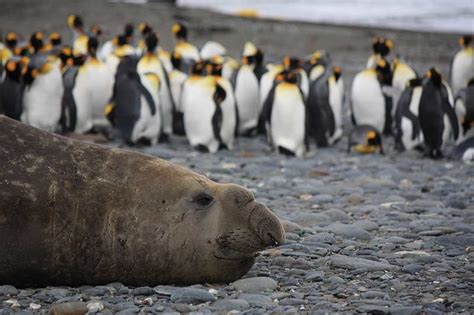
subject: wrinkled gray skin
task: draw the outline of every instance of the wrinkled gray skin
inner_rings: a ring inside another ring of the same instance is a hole
[[[189,170],[158,158],[120,149],[110,149],[57,136],[0,116],[0,282],[22,287],[27,286],[101,284],[117,281],[130,285],[187,284],[210,282],[230,282],[244,275],[253,265],[256,252],[284,242],[284,233],[278,218],[263,205],[255,201],[253,196],[247,189],[231,184],[219,184]],[[201,206],[203,193],[214,198],[210,206]]]

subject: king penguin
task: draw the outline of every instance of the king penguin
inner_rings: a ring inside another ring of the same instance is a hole
[[[203,62],[197,62],[193,67],[193,74],[185,82],[182,93],[182,103],[184,114],[184,125],[187,138],[192,147],[201,151],[213,153],[217,152],[222,143],[220,131],[222,126],[223,116],[221,105],[227,96],[225,91],[217,82],[215,76],[200,76],[199,72],[203,71],[204,66]]]
[[[352,83],[351,96],[352,100],[351,107],[352,120],[355,125],[371,125],[384,134],[390,134],[392,125],[392,97],[384,91],[384,86],[391,86],[392,74],[389,63],[383,59],[380,59],[375,69],[366,69],[356,75]]]
[[[10,58],[5,65],[5,76],[3,80],[0,84],[0,103],[4,114],[9,117],[19,121],[23,110],[22,105],[23,94],[22,73],[22,62],[17,58]]]
[[[266,101],[264,107],[264,113],[267,130],[267,136],[272,147],[282,154],[302,157],[306,151],[308,146],[307,137],[307,121],[306,106],[303,93],[298,83],[298,77],[299,73],[296,71],[285,71],[278,76],[282,77],[276,80],[281,82],[275,84]]]
[[[228,149],[233,149],[233,144],[234,142],[237,124],[237,108],[236,106],[234,92],[230,81],[223,77],[222,73],[224,58],[218,55],[216,55],[209,60],[208,67],[208,73],[215,78],[216,82],[225,92],[225,98],[220,103],[220,109],[222,118],[216,117],[214,123],[219,123],[219,134],[221,143],[221,147]]]
[[[459,90],[467,86],[468,82],[474,77],[474,64],[473,41],[473,35],[468,35],[460,38],[459,43],[461,47],[454,56],[451,61],[450,72],[451,85],[454,93],[456,94]]]
[[[109,101],[112,95],[114,80],[113,75],[108,67],[101,61],[97,57],[98,40],[91,36],[88,41],[88,55],[84,64],[80,66],[76,75],[72,89],[72,94],[76,108],[76,123],[73,129],[75,133],[84,133],[99,129],[104,129],[109,125],[108,121],[104,114],[104,108]]]
[[[320,147],[325,147],[333,144],[341,138],[342,134],[342,113],[344,98],[344,85],[342,77],[342,72],[340,67],[335,66],[331,69],[326,68],[325,72],[310,84],[309,94],[307,102],[308,110],[308,119],[310,132],[310,136],[316,140],[316,144]]]
[[[25,87],[23,99],[23,113],[21,119],[25,123],[44,130],[52,132],[56,131],[61,115],[62,99],[64,91],[59,59],[53,59],[43,54],[36,54],[31,56],[29,64],[25,69],[23,77]]]
[[[420,126],[423,133],[425,149],[425,155],[435,159],[443,157],[442,150],[448,139],[449,133],[452,129],[455,139],[458,138],[459,127],[455,112],[450,102],[448,90],[442,81],[442,77],[436,69],[432,68],[427,73],[427,80],[423,85],[423,89],[420,100],[419,109],[419,116]]]
[[[261,108],[259,104],[259,83],[257,77],[254,72],[255,64],[255,55],[257,54],[257,50],[254,44],[246,41],[242,55],[242,65],[238,70],[234,72],[231,81],[233,85],[238,112],[238,120],[239,124],[238,129],[238,134],[243,135],[250,136],[256,133]]]
[[[173,52],[171,59],[173,69],[170,73],[169,76],[171,92],[175,106],[175,112],[173,116],[173,133],[179,135],[185,135],[184,127],[183,114],[183,110],[181,100],[181,95],[184,83],[189,76],[181,70],[181,57],[179,53]]]
[[[146,47],[147,47],[146,52],[140,60],[137,67],[137,70],[139,74],[153,73],[157,75],[160,81],[159,97],[161,102],[162,118],[162,141],[167,141],[170,134],[172,133],[173,117],[175,113],[175,105],[171,93],[169,77],[162,64],[158,56],[156,51],[159,41],[158,36],[152,32],[147,35],[145,39]]]
[[[108,118],[119,133],[123,141],[130,145],[139,143],[143,140],[145,144],[153,144],[159,135],[159,129],[156,134],[145,137],[144,134],[148,129],[148,125],[159,122],[153,118],[159,110],[156,103],[156,93],[150,93],[148,89],[159,89],[159,81],[154,73],[150,73],[154,82],[150,82],[146,87],[141,81],[141,77],[137,71],[138,58],[133,55],[127,55],[122,57],[116,71],[114,87],[111,102],[106,108],[106,113]],[[144,109],[145,105],[149,109]]]

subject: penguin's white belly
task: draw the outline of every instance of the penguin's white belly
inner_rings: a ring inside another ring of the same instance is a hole
[[[157,90],[149,81],[143,74],[140,78],[143,85],[150,93],[154,101],[156,110],[154,115],[152,115],[149,104],[144,96],[141,96],[140,116],[135,125],[133,129],[132,134],[131,140],[134,142],[138,141],[141,138],[145,138],[149,140],[153,146],[158,142],[158,140],[160,133],[161,123],[160,104],[159,95]]]
[[[358,74],[354,79],[352,87],[352,110],[357,125],[367,124],[371,125],[381,132],[384,128],[385,120],[385,99],[383,95],[381,87],[375,76],[363,72]]]
[[[402,115],[401,123],[401,127],[402,135],[401,139],[405,149],[410,150],[423,143],[424,139],[421,129],[418,135],[416,135],[415,139],[412,139],[413,124],[409,119]],[[412,93],[409,107],[409,111],[418,118],[420,99],[423,91],[422,87],[415,87]]]
[[[280,86],[276,88],[271,117],[271,132],[273,145],[277,148],[282,147],[293,152],[299,157],[303,156],[304,152],[305,124],[305,108],[301,94],[295,86],[289,87]]]
[[[107,58],[114,50],[114,44],[110,40],[106,42],[100,47],[100,48],[97,53],[97,57],[101,60],[105,62]]]
[[[467,86],[468,81],[473,77],[474,69],[474,56],[472,48],[470,49],[464,49],[458,52],[455,56],[452,63],[452,68],[451,72],[452,80],[452,88],[455,94],[461,89]]]
[[[183,82],[186,80],[187,76],[185,73],[175,70],[170,73],[170,78],[171,94],[173,98],[176,109],[179,112],[183,112],[181,102],[181,93]]]
[[[306,73],[302,68],[299,72],[300,74],[300,79],[299,86],[302,92],[305,99],[307,99],[309,92],[309,82],[308,77]]]
[[[222,142],[226,145],[228,149],[232,149],[234,141],[235,135],[235,129],[237,120],[235,106],[235,99],[233,90],[231,85],[229,81],[223,78],[218,79],[218,83],[226,92],[226,97],[224,101],[220,105],[222,112],[222,123],[220,131],[220,135]]]
[[[105,62],[106,65],[113,77],[115,77],[117,69],[118,66],[120,62],[120,58],[114,55],[114,54],[110,54],[106,57]]]
[[[313,67],[310,72],[310,81],[313,81],[317,79],[324,73],[325,69],[325,67],[321,65],[316,65],[318,66]]]
[[[465,138],[465,136],[463,133],[462,122],[466,113],[466,108],[464,102],[462,98],[458,98],[455,103],[454,106],[455,112],[458,119],[459,136],[456,142],[458,144],[462,142]]]
[[[184,115],[184,127],[188,141],[194,147],[200,145],[205,145],[212,154],[218,150],[219,144],[213,133],[212,118],[215,112],[215,104],[213,99],[213,95],[209,89],[204,88],[200,83],[187,85],[183,91],[184,94],[182,100]]]
[[[329,83],[329,103],[334,116],[335,128],[334,134],[330,136],[329,140],[329,144],[332,144],[341,138],[342,134],[342,110],[344,95],[344,84],[341,77],[336,83],[332,78]]]
[[[252,69],[248,66],[244,65],[240,69],[236,79],[235,95],[239,114],[239,132],[242,133],[257,126],[260,112],[259,99],[259,88],[258,81]]]
[[[463,155],[462,158],[463,161],[474,161],[474,148],[470,148],[466,150]]]
[[[82,133],[89,131],[93,126],[105,126],[109,125],[104,113],[104,108],[109,101],[112,95],[114,82],[113,77],[108,67],[103,64],[99,65],[93,65],[79,70],[73,90],[73,95],[77,109],[77,120],[75,132]]]
[[[61,106],[64,89],[63,85],[61,72],[58,66],[55,65],[48,73],[38,75],[30,86],[25,89],[23,101],[24,103],[24,108],[23,119],[28,124],[41,129],[53,132],[58,124],[61,114]]]

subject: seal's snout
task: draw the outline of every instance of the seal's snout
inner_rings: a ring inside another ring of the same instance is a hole
[[[284,231],[282,226],[278,218],[265,206],[263,204],[257,203],[257,206],[253,212],[252,216],[260,219],[253,220],[250,222],[254,222],[257,224],[251,224],[254,230],[259,237],[264,248],[271,247],[276,247],[284,243],[285,239]]]

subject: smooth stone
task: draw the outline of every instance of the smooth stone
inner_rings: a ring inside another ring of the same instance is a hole
[[[286,298],[280,301],[279,300],[279,305],[289,305],[293,306],[298,305],[306,305],[308,302],[305,300],[297,298]]]
[[[53,304],[50,309],[52,315],[82,315],[88,312],[87,304],[84,302],[67,302],[69,303]]]
[[[330,209],[323,212],[321,213],[331,218],[332,221],[346,221],[350,220],[350,217],[344,211],[337,209]]]
[[[372,221],[368,220],[358,220],[351,225],[356,226],[369,232],[374,231],[379,229],[379,225],[376,223]]]
[[[297,224],[293,222],[286,220],[280,220],[281,223],[286,233],[292,233],[299,234],[302,232],[303,228]]]
[[[254,294],[242,293],[239,295],[239,299],[242,299],[248,302],[250,306],[254,307],[258,307],[267,308],[275,305],[271,299],[270,297],[260,294]]]
[[[241,299],[223,299],[215,302],[214,307],[219,310],[222,311],[243,311],[249,309],[250,307],[249,303],[245,300]]]
[[[361,294],[362,298],[367,299],[385,299],[389,297],[385,294],[386,293],[375,291],[367,291]]]
[[[423,314],[422,307],[423,306],[393,306],[389,308],[390,315],[419,315]]]
[[[369,271],[377,271],[394,270],[398,268],[393,265],[386,263],[379,262],[362,258],[351,257],[337,254],[332,256],[328,257],[329,263],[330,261],[331,266],[344,269],[354,270],[363,268]]]
[[[306,281],[311,281],[316,282],[323,281],[325,274],[324,272],[320,271],[314,271],[316,272],[312,272],[306,275],[305,280]]]
[[[0,288],[0,295],[15,295],[19,293],[19,290],[14,287],[15,286],[7,285],[1,285]]]
[[[184,303],[189,304],[198,303],[213,302],[217,300],[217,298],[206,290],[202,289],[194,288],[178,288],[171,296],[171,301],[177,303]]]
[[[333,284],[342,284],[346,283],[346,281],[340,277],[336,276],[332,276],[327,278],[323,281],[325,282]]]
[[[268,290],[272,291],[276,289],[278,284],[274,279],[267,277],[255,277],[251,278],[247,278],[238,280],[232,283],[232,285],[236,290],[249,293],[255,293]]]
[[[369,240],[373,237],[372,236],[371,234],[365,230],[356,226],[352,225],[337,223],[335,223],[330,225],[326,228],[328,232],[331,232],[337,235],[352,239]]]

